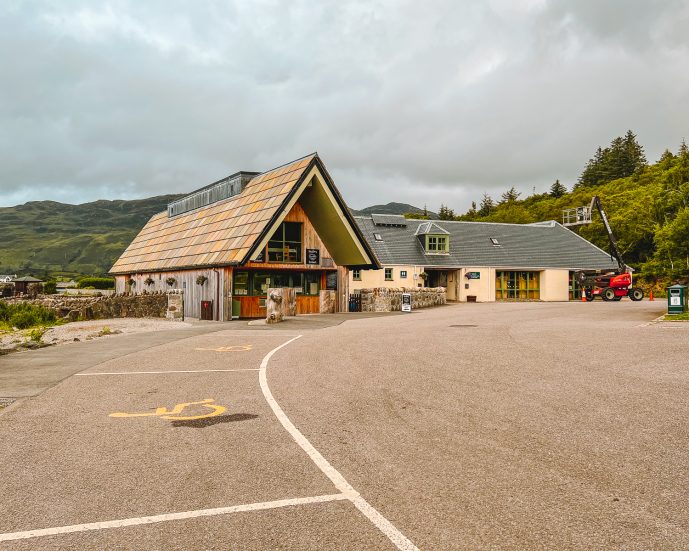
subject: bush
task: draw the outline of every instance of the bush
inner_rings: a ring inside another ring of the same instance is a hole
[[[104,290],[109,290],[115,288],[115,283],[114,279],[110,278],[96,277],[84,277],[78,281],[77,288],[92,288]]]
[[[57,320],[55,312],[44,307],[25,303],[11,304],[0,302],[0,325],[3,325],[20,329],[25,329],[36,326],[43,325],[53,325]]]
[[[57,282],[55,281],[49,281],[43,284],[43,292],[46,294],[56,294],[57,292]]]

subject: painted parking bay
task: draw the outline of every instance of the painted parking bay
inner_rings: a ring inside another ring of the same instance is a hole
[[[4,445],[0,453],[1,465],[22,465],[4,473],[0,497],[7,512],[0,520],[0,532],[4,533],[212,508],[333,494],[332,485],[279,425],[259,389],[257,369],[264,354],[286,339],[285,335],[250,335],[245,331],[240,335],[222,332],[210,337],[187,339],[100,364],[0,416]],[[250,343],[252,348],[234,352],[194,349],[236,346]],[[225,408],[219,415],[205,416],[209,405]],[[114,412],[131,416],[111,416]]]

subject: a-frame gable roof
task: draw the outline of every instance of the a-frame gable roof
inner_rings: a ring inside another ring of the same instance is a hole
[[[117,274],[243,264],[255,255],[259,244],[269,238],[274,228],[285,216],[291,206],[303,193],[308,184],[305,180],[315,174],[325,183],[331,198],[338,206],[337,211],[343,211],[340,222],[352,227],[350,233],[355,239],[362,258],[360,264],[377,265],[376,260],[319,158],[315,153],[259,175],[249,181],[238,195],[180,215],[169,217],[166,211],[153,216],[112,267],[110,273]],[[323,240],[335,259],[336,242],[329,244]],[[321,228],[316,227],[317,233],[328,233],[327,225],[321,224]]]

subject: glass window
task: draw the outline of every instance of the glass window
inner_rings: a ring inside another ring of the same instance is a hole
[[[304,294],[312,296],[314,295],[318,295],[320,290],[320,273],[316,272],[305,272],[304,275]]]
[[[393,269],[391,268],[385,268],[385,280],[387,281],[389,281],[393,280]]]
[[[302,262],[302,224],[295,222],[283,222],[270,239],[268,245],[268,262],[298,263]]]
[[[249,272],[235,272],[234,276],[233,295],[249,295]]]
[[[354,281],[361,281],[361,270],[359,269],[353,269],[352,272],[352,276]]]
[[[263,296],[267,295],[268,288],[273,286],[271,282],[271,274],[264,272],[253,272],[252,296]]]
[[[536,300],[540,299],[540,272],[512,271],[496,271],[496,278],[495,282],[496,294],[496,300]]]
[[[448,245],[448,236],[429,235],[426,242],[427,244],[425,249],[429,252],[446,252],[449,250]]]
[[[405,270],[401,270],[400,273],[400,278],[407,278],[407,271]]]
[[[377,241],[383,241],[382,235],[378,233],[374,233],[374,239]]]

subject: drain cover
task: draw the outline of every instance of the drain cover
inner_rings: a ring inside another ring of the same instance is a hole
[[[462,328],[469,327],[477,327],[477,325],[473,324],[457,324],[453,325],[448,326],[450,327]]]

